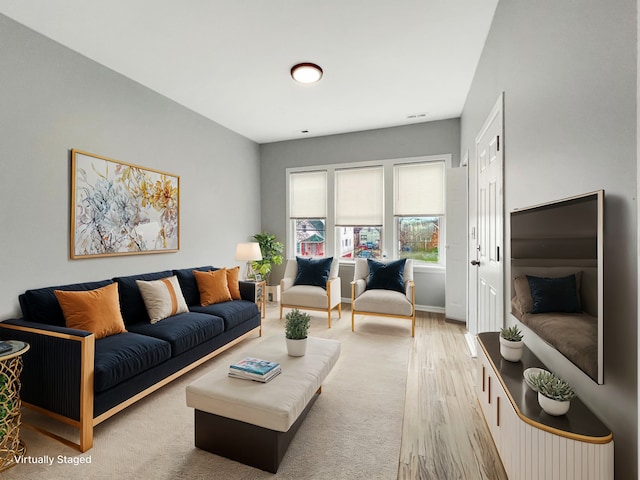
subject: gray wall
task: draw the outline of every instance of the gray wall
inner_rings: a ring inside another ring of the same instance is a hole
[[[411,157],[440,154],[452,154],[452,166],[458,166],[460,161],[459,152],[459,118],[406,126],[297,140],[271,143],[261,145],[262,209],[262,228],[276,235],[280,241],[285,241],[287,220],[282,213],[285,209],[286,168]],[[423,308],[439,310],[444,310],[444,270],[432,268],[427,271],[415,272],[416,294],[416,304]],[[343,298],[351,298],[349,282],[353,279],[353,266],[343,265],[340,270]],[[274,269],[271,284],[278,282],[284,271],[283,267]]]
[[[28,288],[108,278],[112,276],[207,264],[233,266],[236,242],[247,241],[260,227],[260,208],[259,149],[257,144],[206,119],[120,75],[0,15],[0,203],[0,320],[18,314],[17,295]],[[70,204],[70,148],[76,148],[115,159],[179,175],[181,183],[181,250],[177,253],[69,260]]]
[[[550,368],[572,384],[580,397],[612,430],[614,435],[616,477],[637,479],[637,332],[636,91],[636,2],[631,0],[617,1],[614,8],[606,2],[591,0],[583,2],[500,2],[461,118],[461,151],[470,151],[470,184],[475,185],[474,138],[501,92],[505,94],[504,121],[505,164],[504,168],[505,240],[509,238],[508,213],[513,209],[604,188],[606,194],[604,308],[605,321],[604,385],[598,386],[545,344],[530,336],[524,340]],[[505,241],[505,258],[509,258],[509,243]],[[475,195],[473,190],[470,194],[473,212]],[[509,299],[505,297],[505,312],[509,311]],[[511,278],[508,266],[504,278]]]

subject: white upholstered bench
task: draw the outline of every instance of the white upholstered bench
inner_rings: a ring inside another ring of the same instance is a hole
[[[292,439],[320,392],[322,383],[337,361],[340,354],[340,342],[333,340],[309,337],[306,354],[301,357],[291,357],[287,355],[284,336],[278,335],[265,339],[260,343],[237,352],[232,358],[234,362],[248,356],[279,362],[283,372],[266,384],[228,377],[229,362],[220,365],[210,372],[186,387],[187,406],[195,408],[195,445],[199,448],[270,472],[275,473]]]

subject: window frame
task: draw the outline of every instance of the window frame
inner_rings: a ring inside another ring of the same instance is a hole
[[[444,162],[445,174],[445,211],[446,209],[446,170],[451,168],[452,154],[441,154],[413,157],[405,157],[390,159],[308,166],[302,167],[290,167],[285,169],[286,203],[285,213],[286,223],[286,254],[288,258],[295,258],[295,245],[292,241],[294,232],[293,220],[290,216],[289,194],[290,186],[289,175],[294,173],[321,171],[327,171],[327,215],[325,219],[325,257],[335,256],[337,251],[336,238],[335,211],[335,170],[376,166],[383,166],[384,196],[384,208],[381,240],[383,248],[383,257],[392,260],[397,259],[396,247],[398,240],[398,234],[396,226],[396,218],[393,213],[394,191],[394,166],[399,164],[433,162]],[[439,263],[414,262],[414,269],[443,269],[446,264],[446,215],[442,215],[440,223]],[[354,260],[343,260],[339,263],[353,264]]]

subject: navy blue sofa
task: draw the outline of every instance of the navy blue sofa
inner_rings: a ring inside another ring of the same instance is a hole
[[[31,348],[23,357],[24,365],[21,377],[21,397],[24,405],[79,429],[80,439],[77,444],[49,432],[44,432],[84,452],[93,446],[93,427],[150,393],[255,333],[261,334],[261,313],[255,302],[255,289],[252,283],[240,282],[241,299],[200,307],[200,296],[193,270],[207,271],[215,269],[212,265],[121,277],[101,281],[28,290],[19,297],[23,318],[0,321],[0,338],[29,342]],[[93,333],[65,327],[65,319],[53,290],[91,290],[114,283],[118,283],[120,306],[127,332],[95,340]],[[151,324],[136,280],[157,280],[176,275],[190,311]]]

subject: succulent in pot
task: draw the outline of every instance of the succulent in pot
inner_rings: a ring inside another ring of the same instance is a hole
[[[529,377],[530,381],[538,392],[538,400],[540,405],[545,412],[551,415],[557,416],[565,414],[569,410],[570,404],[570,400],[575,397],[575,393],[569,384],[554,374],[549,372],[542,372]]]
[[[513,362],[517,362],[521,360],[523,351],[523,343],[522,341],[523,335],[516,324],[507,328],[501,328],[500,337],[500,352],[502,356],[506,360]]]
[[[309,314],[302,312],[297,309],[294,309],[286,314],[285,332],[288,354],[291,356],[301,356],[305,354],[309,327],[311,318]]]

